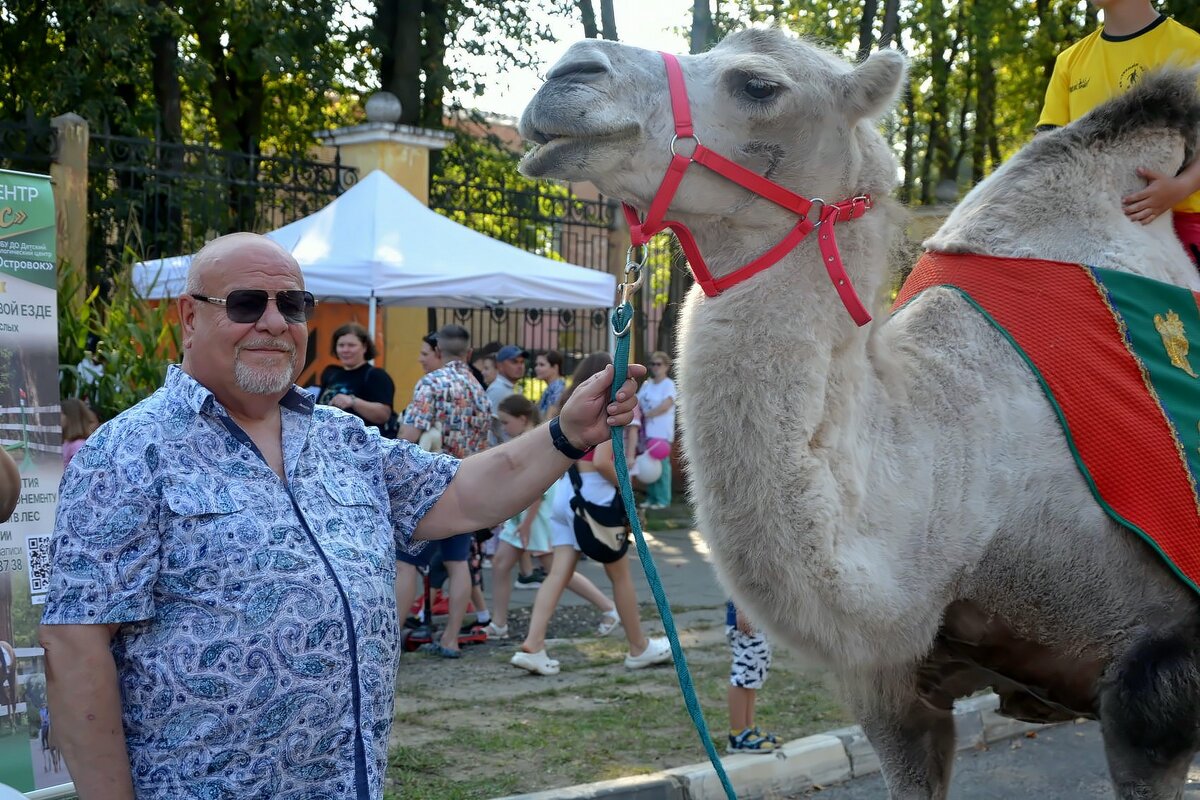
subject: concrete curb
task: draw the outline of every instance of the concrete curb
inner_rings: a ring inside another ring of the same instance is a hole
[[[740,800],[758,800],[772,792],[787,791],[797,792],[816,786],[828,786],[879,771],[879,761],[860,727],[852,726],[802,738],[784,744],[774,756],[752,755],[727,756],[721,760]],[[703,762],[651,774],[505,797],[497,800],[712,800],[725,800],[725,793],[711,764]],[[987,694],[957,702],[954,709],[958,751],[979,748],[1047,727],[1008,719],[997,714],[998,696]]]

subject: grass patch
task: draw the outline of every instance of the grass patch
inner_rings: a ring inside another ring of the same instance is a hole
[[[539,687],[534,678],[517,680],[518,691],[482,688],[484,696],[448,699],[432,711],[425,697],[422,711],[397,715],[394,747],[389,766],[389,798],[412,800],[477,800],[640,774],[702,761],[706,758],[679,691],[674,670],[669,667],[633,672],[620,668],[626,644],[618,639],[586,639],[556,646],[554,656],[563,661],[563,673]],[[764,689],[759,693],[757,723],[789,740],[849,723],[849,718],[827,687],[823,675],[801,669],[777,658]],[[727,727],[726,691],[730,657],[724,642],[711,642],[687,649],[687,660],[711,734],[722,751]],[[425,740],[419,745],[405,744],[406,735]]]

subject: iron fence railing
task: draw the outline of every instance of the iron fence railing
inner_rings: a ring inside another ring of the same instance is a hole
[[[147,259],[193,252],[214,235],[237,231],[267,232],[316,211],[357,181],[357,170],[341,163],[339,158],[326,162],[281,156],[232,152],[201,144],[186,144],[94,133],[89,140],[89,259],[93,268],[113,269],[125,259],[129,248],[137,258]]]
[[[31,119],[23,122],[9,121],[0,121],[0,168],[19,171],[45,174],[49,171],[57,146],[56,130],[45,120]]]

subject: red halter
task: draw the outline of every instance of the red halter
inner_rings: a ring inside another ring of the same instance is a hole
[[[675,55],[663,52],[675,124],[675,134],[670,144],[671,162],[644,219],[640,221],[636,209],[624,202],[623,207],[630,229],[631,242],[634,247],[642,247],[657,233],[669,227],[678,237],[696,280],[707,296],[712,297],[777,263],[814,230],[819,229],[818,240],[824,266],[847,311],[857,325],[861,326],[872,320],[847,276],[834,236],[836,222],[861,217],[873,204],[867,194],[829,205],[820,198],[806,199],[702,146],[693,129],[685,81]],[[719,278],[712,276],[689,229],[684,224],[664,218],[686,171],[692,163],[697,163],[802,218],[781,241],[757,259]],[[680,139],[692,139],[696,146],[690,156],[677,153],[676,146]],[[817,222],[812,223],[810,211],[820,205]]]

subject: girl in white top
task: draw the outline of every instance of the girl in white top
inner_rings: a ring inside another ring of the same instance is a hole
[[[527,509],[505,523],[502,529],[492,563],[493,595],[492,621],[483,629],[490,639],[506,639],[509,635],[507,617],[513,588],[512,571],[522,553],[526,551],[538,558],[545,570],[551,571],[551,514],[557,487],[555,483]],[[514,438],[537,427],[539,420],[538,410],[532,401],[519,394],[512,394],[501,401],[497,410],[500,424],[508,437]],[[577,573],[572,576],[566,587],[601,611],[602,618],[597,632],[602,635],[609,633],[618,622],[615,606],[586,576]]]
[[[675,408],[676,388],[674,382],[667,376],[672,362],[665,352],[657,351],[652,354],[649,364],[649,377],[638,391],[639,406],[643,414],[643,422],[648,451],[656,455],[662,451],[662,473],[658,480],[646,487],[647,497],[642,506],[649,509],[662,509],[670,505],[672,497],[672,479],[670,465],[670,444],[675,438]]]
[[[550,619],[564,589],[576,573],[579,551],[575,537],[570,500],[574,492],[569,477],[565,476],[556,483],[551,520],[553,556],[549,575],[544,580],[535,600],[527,637],[509,663],[535,674],[552,675],[559,673],[559,662],[548,657],[545,648],[545,639]],[[664,637],[648,638],[642,629],[638,601],[631,574],[628,552],[615,562],[603,564],[611,584],[617,612],[629,644],[629,654],[624,661],[626,669],[637,669],[672,661],[669,642]],[[579,493],[590,503],[609,504],[617,492],[617,481],[611,442],[602,442],[577,463],[582,485]],[[613,362],[609,353],[593,353],[580,362],[562,401],[564,406],[574,388]]]

